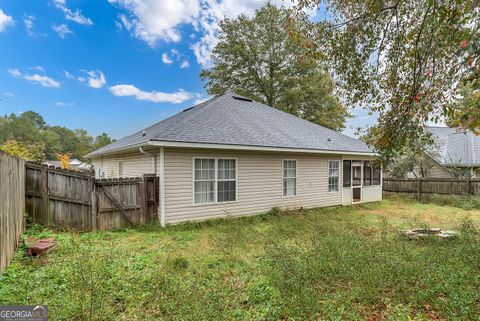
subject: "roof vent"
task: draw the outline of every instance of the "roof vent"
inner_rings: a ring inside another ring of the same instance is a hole
[[[233,98],[239,100],[243,101],[252,102],[252,99],[247,98],[238,96],[232,96]]]
[[[182,111],[184,112],[188,111],[194,108],[196,106],[192,106],[192,107],[187,108]]]
[[[144,129],[142,132],[142,136],[146,136],[146,132]]]
[[[329,136],[327,139],[328,142],[331,142],[331,138]]]

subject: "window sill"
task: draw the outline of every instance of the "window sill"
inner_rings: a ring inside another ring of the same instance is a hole
[[[217,202],[199,203],[193,203],[193,206],[197,207],[206,206],[222,205],[229,204],[233,204],[238,203],[238,200],[234,201]]]

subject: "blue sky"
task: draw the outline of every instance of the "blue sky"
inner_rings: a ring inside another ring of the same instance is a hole
[[[73,128],[84,128],[94,135],[105,132],[116,138],[120,138],[180,111],[208,97],[199,76],[201,69],[210,67],[210,53],[215,44],[219,20],[226,16],[233,18],[240,13],[251,14],[266,2],[262,0],[222,0],[98,0],[94,1],[80,0],[0,0],[0,114],[18,113],[28,110],[33,110],[42,114],[48,123]],[[348,121],[346,133],[352,135],[355,128],[375,121],[365,110],[352,110],[358,117]],[[280,0],[273,3],[283,4]]]

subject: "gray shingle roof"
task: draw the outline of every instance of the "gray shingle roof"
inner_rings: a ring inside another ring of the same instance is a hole
[[[185,110],[132,135],[123,138],[93,152],[87,156],[92,157],[125,149],[129,146],[154,141],[192,143],[237,145],[245,146],[267,147],[348,152],[373,153],[365,143],[361,141],[307,121],[255,101],[249,100],[230,92],[224,95],[217,97]]]
[[[440,127],[430,127],[426,130],[431,133],[435,144],[434,151],[430,155],[443,165],[472,166],[480,166],[480,137],[468,132],[463,131],[456,128]]]

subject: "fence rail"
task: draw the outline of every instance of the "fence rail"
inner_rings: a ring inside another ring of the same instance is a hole
[[[60,226],[72,229],[87,230],[106,230],[119,229],[134,224],[144,224],[155,215],[158,207],[158,178],[154,175],[146,175],[136,178],[97,180],[91,175],[69,171],[51,167],[27,164],[25,186],[26,211],[33,222],[49,226]]]
[[[25,162],[18,158],[8,155],[0,150],[0,275],[4,269],[10,262],[13,255],[14,251],[18,244],[19,238],[24,228],[25,198],[25,187],[24,183],[25,179]]]
[[[444,178],[413,179],[412,179],[384,178],[383,181],[383,191],[393,193],[415,193],[418,199],[422,199],[422,195],[427,194],[460,195],[475,194],[480,194],[480,179],[472,179],[468,180]]]

